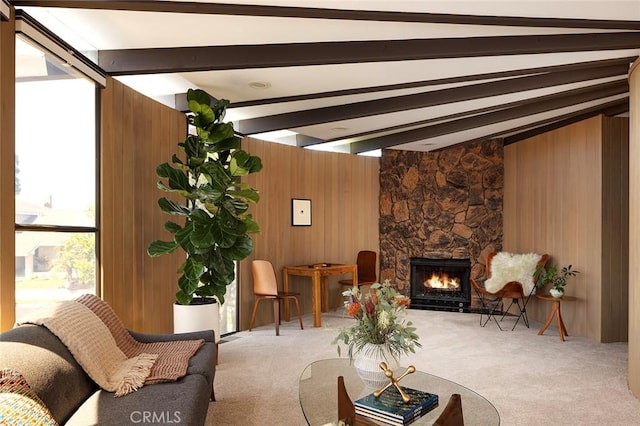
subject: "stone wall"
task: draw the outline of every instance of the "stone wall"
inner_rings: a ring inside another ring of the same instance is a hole
[[[410,271],[409,258],[414,257],[443,258],[470,258],[472,267],[471,277],[484,277],[484,260],[489,252],[501,250],[503,231],[502,213],[503,203],[503,144],[499,139],[458,145],[438,151],[424,153],[395,150],[384,150],[381,161],[380,180],[380,279],[390,278],[404,295],[409,295]]]

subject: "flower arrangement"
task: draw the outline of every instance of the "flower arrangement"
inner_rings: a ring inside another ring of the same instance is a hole
[[[347,345],[349,358],[353,359],[353,355],[364,348],[366,344],[375,344],[384,345],[386,350],[396,358],[401,355],[415,352],[415,347],[422,347],[411,321],[401,320],[400,315],[404,314],[410,302],[409,298],[400,294],[391,285],[389,280],[385,280],[382,284],[375,283],[370,286],[371,292],[365,295],[356,286],[342,293],[350,298],[345,304],[348,316],[356,319],[356,323],[350,327],[341,330],[332,343],[338,344],[337,350],[339,355],[341,354],[340,341]]]

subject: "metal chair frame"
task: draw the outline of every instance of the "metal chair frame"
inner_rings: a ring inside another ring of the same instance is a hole
[[[536,286],[534,285],[529,293],[525,295],[523,287],[521,283],[514,281],[506,283],[502,289],[494,293],[491,293],[477,283],[474,278],[471,278],[472,285],[482,304],[480,319],[480,324],[483,328],[489,320],[493,317],[500,330],[503,330],[499,323],[495,317],[498,314],[502,314],[500,322],[504,319],[510,309],[514,304],[517,306],[519,313],[511,330],[514,331],[521,318],[528,329],[530,327],[526,307],[530,299],[535,292]],[[538,264],[538,268],[546,263],[549,256],[545,254],[541,256]],[[488,276],[490,276],[490,270],[491,260],[496,253],[490,253],[487,258]],[[503,298],[512,299],[506,310],[504,309]],[[487,319],[483,324],[482,320],[483,312],[487,315]],[[486,303],[492,303],[493,307],[490,308]],[[501,310],[496,310],[499,305]],[[534,276],[534,282],[538,278]]]

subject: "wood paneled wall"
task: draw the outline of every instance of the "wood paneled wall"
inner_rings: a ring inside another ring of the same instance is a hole
[[[628,283],[629,263],[629,159],[629,119],[623,118],[602,117],[602,128],[602,270],[601,309],[602,319],[601,341],[606,342],[628,341],[628,315],[629,289]]]
[[[282,266],[326,262],[355,263],[357,251],[365,249],[379,251],[379,232],[378,228],[379,208],[379,158],[316,151],[261,141],[248,138],[243,140],[243,148],[252,154],[261,157],[264,167],[262,171],[248,177],[247,182],[260,191],[261,202],[251,208],[254,218],[261,227],[261,233],[253,236],[254,251],[251,257],[241,262],[239,275],[240,295],[240,328],[247,330],[254,301],[250,263],[251,259],[266,259],[273,263],[278,279],[281,284]],[[291,198],[312,199],[312,226],[291,226]],[[298,277],[291,277],[292,290],[301,292],[301,300],[304,313],[312,313],[310,279]],[[271,305],[262,302],[256,324],[273,323],[273,316]],[[329,277],[330,303],[333,307],[337,291],[337,277]]]
[[[640,282],[638,278],[640,274],[640,229],[640,65],[640,60],[636,60],[629,73],[630,95],[630,134],[629,163],[630,167],[629,174],[629,234],[630,238],[629,245],[629,256],[631,260],[629,264],[629,357],[629,387],[636,397],[640,399]]]
[[[185,255],[178,253],[151,259],[146,253],[147,245],[156,238],[164,239],[170,236],[164,229],[164,224],[170,217],[160,211],[157,201],[164,193],[157,189],[155,170],[157,165],[171,159],[172,154],[177,153],[177,143],[184,140],[186,133],[186,120],[183,114],[147,98],[112,78],[108,78],[106,87],[101,94],[101,209],[100,234],[102,296],[113,308],[127,327],[144,332],[159,333],[172,332],[172,306],[177,288],[177,269]]]
[[[153,259],[147,256],[146,248],[153,239],[169,237],[162,227],[169,217],[161,212],[157,205],[157,199],[164,194],[156,188],[155,166],[169,160],[186,133],[184,115],[145,97],[110,78],[102,94],[101,203],[102,295],[128,327],[145,332],[169,332],[173,329],[171,308],[176,290],[177,269],[183,258],[181,253]],[[359,249],[378,249],[378,187],[379,160],[374,158],[314,151],[245,138],[242,145],[250,152],[263,158],[264,169],[246,180],[260,191],[261,201],[251,209],[263,232],[254,236],[255,249],[251,258],[241,262],[238,280],[240,287],[239,309],[242,329],[247,329],[254,300],[250,270],[250,259],[263,258],[272,261],[280,278],[282,265],[324,261],[337,262],[353,262]],[[312,200],[312,227],[291,227],[291,198],[308,198]],[[304,312],[311,312],[311,295],[308,281],[292,279],[292,286],[300,291]],[[269,305],[261,308],[256,324],[274,322]],[[330,280],[333,297],[337,287],[334,280]]]
[[[548,265],[557,263],[561,266],[570,264],[582,273],[570,280],[566,294],[578,297],[576,302],[563,304],[563,317],[570,333],[605,342],[626,340],[627,324],[625,313],[627,280],[624,276],[628,254],[624,246],[626,235],[627,186],[626,181],[626,146],[629,140],[623,136],[628,121],[623,118],[607,118],[599,116],[505,147],[504,250],[516,252],[529,252],[548,253],[551,257]],[[549,303],[533,299],[527,310],[532,318],[543,322],[551,307]]]
[[[0,167],[0,220],[0,332],[13,327],[15,314],[15,234],[14,230],[15,222],[15,157],[15,40],[14,31],[16,22],[12,19],[8,21],[0,21]]]

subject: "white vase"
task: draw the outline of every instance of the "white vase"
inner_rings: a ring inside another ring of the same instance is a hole
[[[389,383],[389,379],[380,367],[380,362],[385,362],[388,368],[394,371],[399,368],[399,361],[387,351],[384,345],[367,343],[363,348],[354,355],[354,366],[359,376],[367,388],[375,389],[380,388]]]
[[[211,303],[210,304],[188,305],[173,304],[173,319],[174,325],[173,327],[174,333],[182,333],[207,330],[214,330],[215,334],[215,343],[219,342],[220,336],[219,303]]]
[[[564,295],[564,291],[562,288],[562,290],[554,288],[551,288],[549,291],[552,297],[556,298],[560,298]]]

